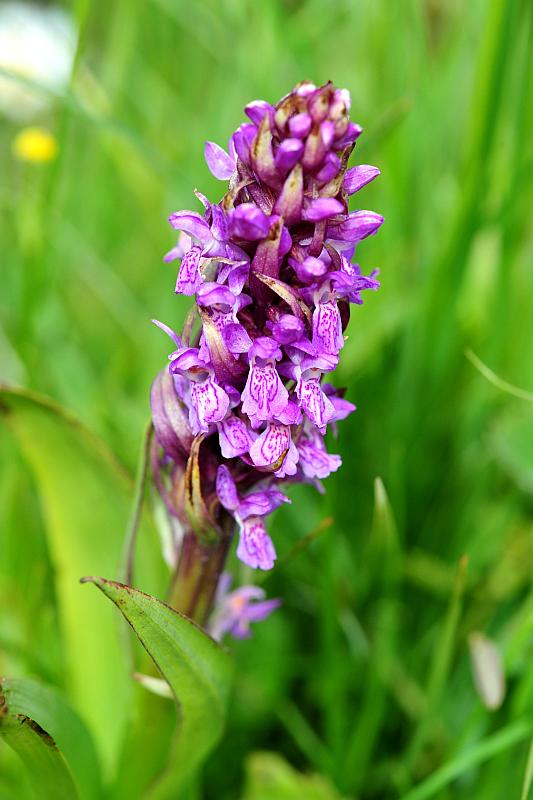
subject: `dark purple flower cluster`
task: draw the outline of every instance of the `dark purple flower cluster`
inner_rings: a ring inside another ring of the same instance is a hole
[[[166,459],[183,468],[195,441],[206,443],[200,490],[215,526],[229,513],[239,525],[238,557],[252,568],[271,569],[277,554],[264,526],[265,517],[288,498],[275,486],[283,481],[318,482],[340,467],[341,457],[327,453],[324,437],[328,426],[346,417],[355,407],[322,378],[337,367],[351,303],[361,304],[361,290],[379,288],[375,272],[367,278],[351,260],[358,242],[377,231],[384,218],[367,210],[348,211],[348,198],[377,176],[379,169],[365,165],[347,168],[348,159],[362,128],[349,120],[350,94],[328,83],[318,88],[304,81],[274,106],[264,101],[252,101],[245,110],[248,120],[231,135],[229,153],[210,141],[204,150],[209,168],[216,178],[230,182],[221,202],[213,204],[197,192],[205,212],[179,211],[170,216],[170,224],[181,233],[177,244],[164,260],[181,259],[175,292],[195,297],[200,326],[196,334],[192,318],[187,321],[181,337],[161,323],[157,323],[176,343],[170,358],[170,376],[161,374],[152,388],[152,412],[157,437]]]

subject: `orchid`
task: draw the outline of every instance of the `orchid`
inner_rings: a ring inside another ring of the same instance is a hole
[[[275,544],[267,532],[266,517],[289,498],[278,488],[282,484],[310,482],[322,491],[321,481],[341,467],[341,456],[326,451],[325,432],[356,408],[323,378],[338,366],[351,304],[362,304],[361,292],[378,289],[377,270],[366,277],[351,260],[359,242],[377,232],[384,217],[367,210],[348,211],[348,199],[380,174],[378,168],[364,164],[347,169],[349,157],[363,129],[349,120],[350,94],[345,90],[303,82],[275,105],[254,100],[244,108],[248,119],[230,137],[228,152],[213,142],[206,142],[205,157],[213,176],[229,183],[222,199],[214,204],[197,191],[204,212],[176,211],[168,219],[179,234],[178,244],[163,258],[168,263],[180,258],[175,292],[195,297],[195,311],[187,319],[181,336],[162,323],[156,322],[174,343],[169,366],[157,377],[152,388],[152,415],[156,438],[153,462],[158,485],[171,514],[179,519],[186,532],[180,558],[190,571],[191,552],[200,546],[205,563],[218,553],[210,578],[209,597],[202,608],[203,622],[209,615],[235,524],[240,532],[236,556],[251,569],[271,570],[276,560]],[[247,630],[245,623],[225,624],[224,629]]]

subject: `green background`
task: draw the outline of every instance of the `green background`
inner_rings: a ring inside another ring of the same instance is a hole
[[[475,744],[530,719],[533,701],[532,638],[533,405],[487,381],[464,354],[469,347],[504,380],[533,391],[533,243],[531,217],[533,202],[532,8],[520,0],[205,0],[106,0],[72,4],[80,35],[70,87],[36,120],[54,132],[59,144],[58,158],[49,165],[22,164],[11,155],[11,142],[20,125],[1,122],[0,239],[1,243],[0,378],[50,395],[101,436],[132,473],[148,415],[149,384],[166,359],[169,343],[149,321],[154,316],[179,329],[190,300],[174,296],[175,265],[162,265],[162,254],[175,243],[167,214],[182,208],[198,209],[194,187],[217,201],[224,189],[209,173],[202,157],[206,138],[225,144],[251,98],[274,102],[300,80],[331,81],[352,91],[352,118],[365,128],[350,162],[379,165],[383,175],[353,199],[353,206],[381,212],[387,221],[377,236],[362,243],[357,255],[365,273],[379,266],[382,288],[355,308],[336,381],[358,407],[330,447],[343,456],[343,469],[328,479],[323,497],[308,487],[292,491],[293,506],[277,513],[270,526],[281,561],[264,588],[283,599],[282,609],[256,629],[253,639],[236,645],[237,677],[226,735],[205,769],[204,797],[231,800],[240,795],[246,758],[252,750],[274,750],[300,770],[322,773],[347,797],[374,800],[407,796],[411,788],[450,762],[459,764],[456,780],[430,794],[443,800],[519,798],[525,781],[528,741],[494,747],[489,757],[472,767],[468,758]],[[52,684],[62,684],[63,657],[51,565],[36,485],[12,438],[0,429],[0,674],[38,676]],[[502,654],[508,690],[500,710],[488,711],[473,684],[467,638],[479,630],[496,642]],[[395,522],[374,501],[374,479],[381,477]],[[0,769],[12,780],[18,766],[5,747],[0,749]],[[463,554],[469,559],[463,575],[458,565]],[[291,550],[309,534],[305,548]]]

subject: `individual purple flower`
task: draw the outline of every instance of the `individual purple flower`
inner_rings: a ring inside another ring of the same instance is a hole
[[[255,569],[268,570],[272,569],[277,556],[272,541],[267,532],[264,523],[263,518],[258,516],[252,516],[243,521],[240,531],[239,542],[237,548],[237,556],[242,562]]]
[[[272,569],[276,557],[276,552],[264,524],[264,517],[270,513],[282,503],[290,502],[288,497],[278,490],[261,490],[242,497],[238,492],[230,470],[224,465],[220,465],[217,472],[216,489],[218,498],[223,507],[233,516],[239,525],[240,532],[237,553],[239,559],[251,567],[265,570]]]
[[[211,141],[205,144],[205,158],[213,176],[228,183],[224,196],[215,204],[196,191],[202,210],[177,211],[168,218],[180,237],[164,261],[180,259],[175,292],[195,297],[195,305],[180,336],[159,322],[158,326],[174,340],[168,376],[159,375],[153,385],[151,403],[157,450],[153,459],[159,480],[182,520],[192,520],[191,529],[222,540],[233,528],[238,530],[237,556],[251,568],[272,569],[277,554],[264,522],[268,514],[287,499],[279,485],[301,482],[319,483],[342,465],[340,455],[328,453],[325,435],[356,408],[329,380],[341,359],[351,307],[361,305],[365,290],[378,290],[377,269],[367,276],[351,260],[359,243],[379,230],[384,217],[372,211],[349,207],[349,200],[381,173],[371,165],[348,166],[349,158],[363,129],[350,119],[350,93],[329,83],[319,86],[304,81],[274,105],[260,99],[246,105],[246,119],[231,135],[227,151]],[[257,596],[237,589],[220,618],[224,631],[246,632]]]
[[[259,423],[274,419],[286,408],[288,401],[288,391],[282,382],[275,365],[276,361],[281,359],[282,353],[275,340],[265,337],[257,337],[249,351],[250,368],[246,384],[242,393],[242,411],[249,416],[253,426],[257,427]]]
[[[209,623],[208,629],[212,637],[219,642],[226,633],[237,639],[242,639],[251,637],[250,624],[264,620],[282,603],[279,599],[273,599],[267,600],[265,591],[261,587],[248,585],[242,586],[235,590],[230,591],[232,580],[230,574],[224,573],[221,577],[215,601],[215,608]]]
[[[334,298],[323,295],[318,301],[313,313],[313,337],[312,341],[318,352],[335,356],[344,345],[344,340],[340,312],[337,303]]]
[[[304,476],[309,479],[322,479],[326,478],[333,472],[337,471],[342,463],[341,456],[327,453],[323,437],[313,426],[307,425],[298,442],[299,465]]]
[[[297,395],[299,399],[307,417],[321,432],[325,432],[327,423],[335,417],[335,410],[333,405],[323,390],[320,382],[321,374],[320,370],[316,369],[309,369],[302,373],[297,386]]]

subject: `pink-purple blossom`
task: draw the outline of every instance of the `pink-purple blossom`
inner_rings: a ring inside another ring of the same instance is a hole
[[[266,593],[261,587],[248,585],[240,587],[234,591],[230,591],[231,583],[231,576],[225,572],[221,577],[215,601],[215,608],[212,614],[208,627],[212,637],[219,641],[227,634],[239,639],[247,638],[251,635],[250,624],[264,620],[280,605],[281,601],[277,599],[266,600]]]
[[[340,455],[327,453],[325,433],[356,408],[323,378],[334,371],[342,355],[350,305],[362,303],[361,292],[379,288],[376,270],[366,277],[351,260],[358,243],[377,232],[383,221],[382,215],[363,209],[349,210],[348,199],[380,174],[376,167],[365,165],[346,167],[362,128],[349,120],[350,98],[348,91],[304,82],[274,105],[257,100],[246,106],[247,120],[230,137],[228,152],[213,142],[206,142],[205,157],[213,176],[228,183],[225,195],[215,204],[197,192],[203,211],[177,211],[168,218],[180,235],[177,244],[164,258],[168,262],[181,258],[175,292],[196,297],[196,319],[189,317],[181,336],[158,322],[174,343],[168,373],[157,378],[152,391],[152,415],[162,462],[183,468],[193,441],[197,441],[204,464],[200,482],[201,494],[214,528],[232,516],[238,527],[237,557],[252,568],[272,569],[277,553],[265,525],[266,516],[288,499],[279,489],[280,483],[305,482],[317,484],[341,466]],[[260,611],[259,595],[238,591],[226,597],[226,611],[218,627],[246,634],[248,624]]]

